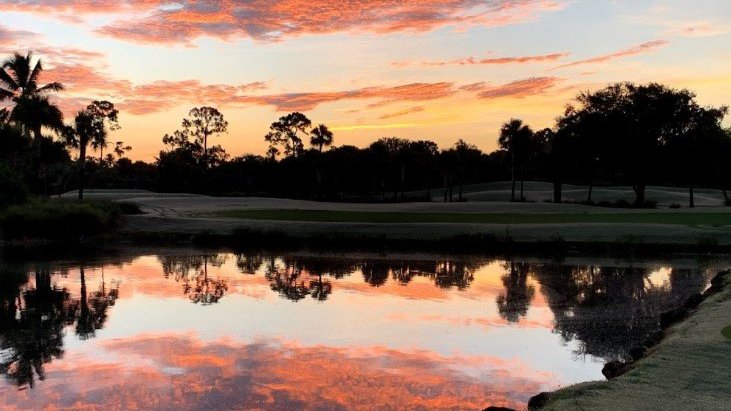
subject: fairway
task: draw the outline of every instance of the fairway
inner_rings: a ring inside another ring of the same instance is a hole
[[[609,223],[666,224],[720,226],[731,226],[731,213],[689,213],[685,212],[673,213],[650,212],[599,214],[592,213],[554,214],[459,213],[380,212],[285,209],[272,209],[268,210],[226,210],[214,213],[215,216],[243,219],[289,221],[327,222],[374,223],[466,223],[489,224],[534,224]]]

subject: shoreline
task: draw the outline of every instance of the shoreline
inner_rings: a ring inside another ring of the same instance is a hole
[[[552,392],[540,393],[531,398],[528,404],[528,410],[608,409],[692,409],[717,410],[728,409],[731,399],[727,384],[731,377],[731,340],[721,332],[731,324],[731,271],[726,270],[717,274],[711,282],[711,286],[704,293],[689,298],[683,307],[666,312],[661,318],[661,330],[649,336],[634,361],[623,363],[611,362],[606,364],[603,371],[608,381],[591,381],[568,386]],[[652,399],[653,406],[649,408],[645,406],[638,408],[638,404],[646,404],[647,399]]]

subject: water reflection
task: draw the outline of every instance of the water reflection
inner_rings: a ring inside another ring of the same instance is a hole
[[[502,281],[505,291],[498,296],[496,301],[501,317],[512,323],[518,322],[520,318],[526,316],[530,303],[533,298],[535,292],[534,287],[528,285],[528,281],[529,263],[511,261],[504,266],[508,268],[508,272],[502,276]]]
[[[215,267],[220,267],[224,264],[226,260],[225,256],[213,255],[197,255],[193,256],[175,256],[177,257],[164,256],[160,257],[160,260],[165,278],[174,278],[176,282],[181,282],[183,293],[194,303],[204,305],[216,304],[224,295],[228,288],[227,283],[225,279],[209,278],[208,271],[208,265]]]
[[[13,404],[21,408],[78,407],[95,400],[97,406],[136,392],[160,400],[159,406],[189,408],[216,406],[212,401],[266,408],[365,408],[397,404],[402,408],[479,408],[494,404],[521,408],[532,394],[566,384],[597,378],[603,361],[627,357],[629,349],[658,327],[659,312],[681,304],[690,295],[702,291],[717,266],[695,262],[672,263],[562,262],[519,259],[496,261],[474,258],[446,258],[398,256],[329,256],[264,253],[238,254],[180,253],[111,264],[88,261],[81,264],[31,266],[0,270],[0,371],[16,389],[33,388],[31,396],[20,397],[0,386],[0,406]],[[109,379],[91,395],[85,390],[84,372],[87,367],[96,379]],[[168,398],[169,384],[181,394]],[[63,396],[65,403],[52,391],[61,389]],[[194,306],[212,306],[208,311]],[[60,387],[60,381],[74,381]]]
[[[72,298],[67,288],[58,288],[52,285],[51,273],[48,268],[36,269],[33,276],[33,285],[28,285],[30,278],[24,272],[14,271],[0,271],[0,299],[0,372],[21,389],[34,387],[36,378],[41,381],[45,379],[44,365],[63,356],[63,345],[64,327],[73,326],[76,334],[81,340],[95,337],[95,331],[102,328],[106,319],[107,308],[113,305],[118,295],[118,288],[107,289],[103,280],[99,291],[88,294],[86,285],[84,269],[82,266],[79,270],[81,286],[77,298]]]

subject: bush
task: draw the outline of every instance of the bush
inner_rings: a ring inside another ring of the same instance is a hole
[[[102,234],[113,229],[121,224],[123,217],[121,207],[116,203],[105,201],[88,201],[80,202],[72,200],[36,200],[25,204],[10,207],[0,214],[0,237],[4,240],[31,239],[58,240],[69,240],[76,241],[86,237]]]
[[[677,209],[681,208],[680,204],[676,203],[674,203],[669,206],[670,209]]]
[[[28,193],[28,189],[23,179],[22,175],[4,164],[0,163],[0,209],[12,205],[19,204],[27,200]]]

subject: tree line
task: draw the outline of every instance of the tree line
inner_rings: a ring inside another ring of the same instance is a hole
[[[462,201],[465,184],[511,180],[511,201],[524,201],[524,180],[552,181],[554,202],[561,202],[564,184],[588,185],[586,203],[593,203],[592,193],[595,186],[628,185],[634,189],[636,206],[646,205],[645,187],[652,184],[688,187],[689,206],[694,206],[695,187],[720,188],[728,204],[727,188],[731,179],[731,132],[721,126],[728,108],[701,106],[692,91],[655,84],[616,83],[598,90],[580,93],[556,120],[554,126],[536,131],[519,119],[510,119],[499,129],[498,150],[488,153],[461,139],[451,147],[441,148],[433,141],[383,137],[362,148],[336,144],[336,135],[324,124],[315,124],[302,112],[289,113],[274,121],[262,139],[269,145],[264,155],[230,156],[222,146],[213,143],[216,137],[228,131],[228,123],[221,111],[209,106],[194,107],[182,121],[179,129],[162,137],[164,148],[153,162],[132,161],[126,156],[131,148],[121,141],[111,144],[107,133],[118,128],[118,111],[110,101],[94,101],[67,123],[50,96],[64,90],[62,83],[38,84],[44,67],[29,54],[15,54],[3,62],[0,72],[0,99],[8,104],[0,113],[0,203],[12,202],[30,194],[54,194],[77,189],[82,199],[84,187],[103,188],[137,188],[168,192],[192,192],[219,195],[262,195],[342,201],[394,201],[425,200]],[[99,155],[88,155],[89,147]]]

